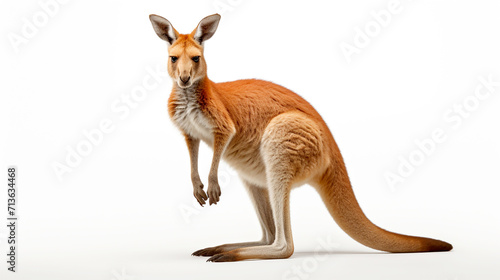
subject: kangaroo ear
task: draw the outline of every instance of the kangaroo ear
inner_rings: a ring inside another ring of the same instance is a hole
[[[214,34],[217,29],[221,16],[218,14],[213,14],[202,19],[195,30],[193,32],[193,37],[199,44],[203,44],[203,42],[211,38]]]
[[[160,16],[153,14],[152,13],[149,17],[154,29],[156,33],[161,39],[166,41],[169,45],[172,45],[175,40],[177,40],[179,34],[168,20]]]

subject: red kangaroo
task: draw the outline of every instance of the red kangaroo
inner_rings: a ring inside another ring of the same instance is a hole
[[[207,66],[204,56],[204,43],[215,34],[221,15],[215,14],[204,18],[190,34],[180,34],[167,19],[157,15],[149,15],[156,34],[168,44],[168,72],[173,80],[173,87],[168,103],[169,116],[185,137],[191,160],[191,174],[194,196],[202,207],[209,199],[209,205],[218,203],[221,193],[218,181],[218,166],[222,158],[237,171],[252,200],[262,227],[263,236],[261,241],[219,245],[199,250],[192,254],[196,256],[211,256],[208,261],[216,262],[239,261],[249,259],[277,259],[290,257],[294,250],[291,228],[289,199],[291,189],[308,183],[317,190],[333,218],[346,233],[358,242],[374,249],[392,252],[416,252],[449,251],[453,247],[448,243],[433,239],[399,234],[384,230],[371,222],[362,211],[355,197],[341,153],[328,127],[317,111],[306,101],[295,93],[279,85],[261,80],[251,79],[220,83],[212,82],[207,75]],[[206,194],[198,172],[198,154],[200,139],[214,149]]]

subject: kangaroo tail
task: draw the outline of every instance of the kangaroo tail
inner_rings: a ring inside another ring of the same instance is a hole
[[[365,216],[357,201],[353,192],[347,172],[342,157],[337,148],[333,164],[327,170],[319,180],[318,191],[333,218],[340,227],[351,237],[355,240],[364,245],[377,250],[399,253],[408,252],[418,252],[449,251],[453,249],[452,245],[443,241],[428,238],[411,236],[399,234],[387,231],[375,225]]]

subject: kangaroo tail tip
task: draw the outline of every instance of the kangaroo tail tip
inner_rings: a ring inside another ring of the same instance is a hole
[[[449,243],[439,240],[432,239],[428,239],[425,243],[426,251],[430,252],[443,251],[451,251],[453,248],[453,246]]]

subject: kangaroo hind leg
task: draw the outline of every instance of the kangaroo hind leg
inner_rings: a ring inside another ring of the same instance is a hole
[[[291,229],[289,199],[292,187],[305,181],[316,173],[321,162],[322,150],[322,142],[321,133],[316,123],[303,113],[295,112],[290,112],[275,117],[266,128],[261,141],[261,154],[265,164],[267,187],[269,191],[269,196],[275,228],[275,237],[272,244],[239,248],[212,256],[208,261],[218,262],[237,261],[248,259],[272,259],[287,258],[292,255],[294,249]]]

